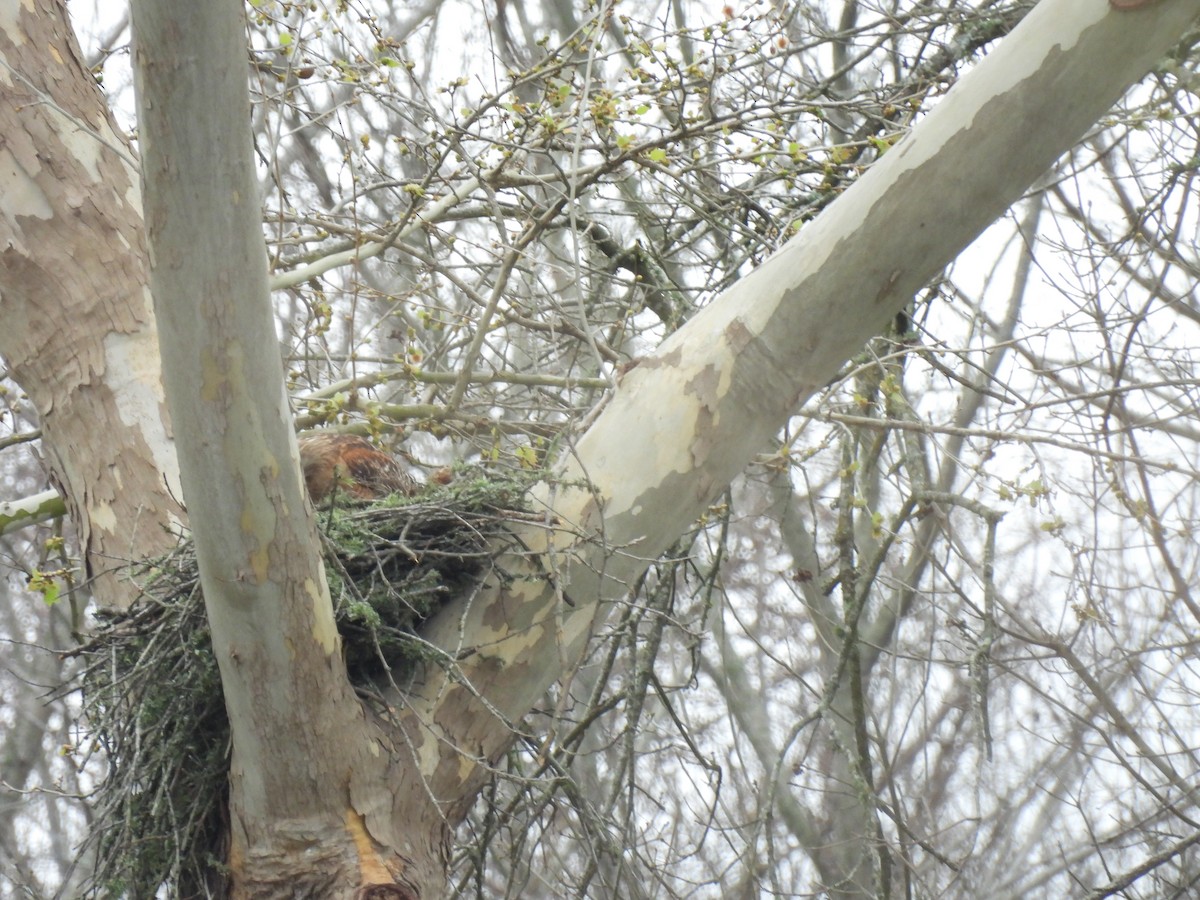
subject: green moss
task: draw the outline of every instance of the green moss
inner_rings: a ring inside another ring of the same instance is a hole
[[[78,652],[88,661],[82,680],[87,725],[109,761],[109,775],[94,797],[97,866],[88,896],[153,896],[164,883],[173,897],[203,896],[220,883],[230,739],[219,674],[212,652],[193,549],[187,542],[168,558],[146,563],[139,571],[146,597],[126,613],[102,622],[92,641]],[[504,532],[505,510],[519,510],[530,481],[499,479],[478,470],[461,470],[451,485],[435,485],[415,497],[395,496],[379,503],[319,511],[319,524],[326,537],[325,570],[350,676],[354,684],[366,686],[401,678],[430,651],[413,633],[418,624],[485,570]]]

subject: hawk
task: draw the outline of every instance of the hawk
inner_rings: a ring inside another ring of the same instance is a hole
[[[411,475],[403,469],[396,458],[378,449],[363,437],[327,432],[300,437],[298,441],[302,470],[308,492],[313,503],[318,504],[336,492],[344,492],[354,497],[366,499],[378,499],[392,493],[413,494],[419,487]]]

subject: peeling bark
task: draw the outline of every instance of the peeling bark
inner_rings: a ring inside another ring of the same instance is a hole
[[[320,553],[314,515],[303,485],[269,296],[261,206],[255,176],[247,77],[245,23],[240,5],[134,0],[135,70],[152,286],[162,345],[166,395],[178,427],[180,467],[212,641],[231,727],[229,878],[234,898],[311,897],[433,897],[445,881],[444,827],[420,785],[393,775],[408,757],[394,734],[359,702],[347,676]]]
[[[139,186],[129,146],[113,125],[102,96],[83,63],[61,0],[40,0],[36,3],[7,3],[0,10],[0,285],[4,316],[0,352],[39,412],[52,477],[68,504],[97,599],[106,607],[125,607],[135,596],[117,572],[126,562],[162,554],[176,542],[169,530],[181,517],[175,461],[162,389],[157,338],[149,294]]]
[[[690,524],[793,414],[932,277],[1011,204],[1171,47],[1200,12],[1200,0],[1172,0],[1139,10],[1112,11],[1105,0],[1044,0],[889,153],[790,243],[711,304],[625,375],[609,404],[562,460],[559,487],[544,486],[537,496],[560,527],[555,533],[530,529],[521,539],[542,557],[536,567],[521,559],[504,561],[506,570],[528,575],[444,610],[424,630],[434,645],[452,649],[454,662],[429,671],[410,731],[426,735],[422,763],[437,798],[466,800],[484,776],[484,762],[497,756],[511,741],[509,722],[522,716],[583,648],[593,620]],[[433,749],[437,746],[470,748],[458,766],[448,766]]]
[[[244,44],[226,21],[220,52],[202,52],[212,37],[191,19],[201,8],[142,1],[137,12],[143,91],[157,79],[165,92],[143,110],[177,115],[146,122],[147,178],[159,186],[148,216],[158,258],[156,301],[181,317],[164,329],[163,348],[174,372],[169,392],[180,410],[185,482],[234,738],[230,858],[234,897],[434,897],[444,886],[447,829],[458,822],[521,718],[580,651],[596,619],[768,441],[778,426],[928,279],[1017,197],[1200,14],[1200,0],[1166,0],[1145,8],[1111,13],[1106,0],[1046,0],[900,144],[800,236],[625,375],[609,406],[563,460],[561,485],[588,479],[590,488],[544,486],[538,495],[559,530],[528,529],[523,537],[540,561],[512,560],[508,570],[529,575],[448,608],[424,633],[451,658],[445,669],[431,669],[420,693],[396,699],[408,712],[399,732],[372,719],[346,683],[288,420],[270,323],[257,203],[246,131]],[[1,123],[0,282],[6,317],[0,348],[41,412],[53,467],[75,513],[92,566],[152,554],[179,509],[158,364],[159,350],[149,303],[136,178],[69,33],[61,0],[0,6]],[[96,585],[106,603],[123,602],[115,578]],[[181,36],[190,52],[168,53]]]

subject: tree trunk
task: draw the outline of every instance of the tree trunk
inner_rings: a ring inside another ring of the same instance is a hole
[[[211,635],[232,732],[229,874],[232,896],[348,898],[369,887],[372,898],[433,896],[444,881],[443,824],[418,786],[392,772],[395,761],[384,751],[397,741],[359,702],[347,677],[321,557],[313,512],[304,492],[269,298],[266,255],[250,128],[245,25],[241,6],[138,0],[132,4],[140,137],[153,294],[163,349],[168,404],[178,425],[180,467]]]
[[[129,562],[155,556],[173,547],[180,518],[178,476],[161,382],[158,340],[149,295],[138,176],[128,143],[115,129],[99,89],[84,66],[61,0],[12,5],[13,14],[0,16],[0,216],[0,291],[5,325],[0,331],[0,354],[39,412],[51,475],[69,504],[95,597],[103,606],[124,608],[137,596],[120,570]]]

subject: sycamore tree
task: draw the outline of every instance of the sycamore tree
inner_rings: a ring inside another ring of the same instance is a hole
[[[0,223],[10,502],[1,511],[14,575],[6,582],[0,892],[138,894],[134,886],[93,881],[87,829],[104,825],[90,793],[109,767],[72,698],[69,646],[91,627],[84,598],[104,617],[136,611],[145,575],[186,538],[194,550],[231,738],[224,826],[199,881],[167,859],[162,891],[250,897],[875,896],[1169,895],[1200,879],[1195,702],[1197,387],[1197,1],[946,4],[506,4],[254,4],[182,10],[148,0],[76,43],[61,0],[45,0],[0,14]],[[457,461],[535,475],[526,508],[496,560],[412,629],[422,666],[366,693],[347,678],[316,516],[302,493],[294,428],[368,433],[419,470]],[[135,105],[119,64],[129,42],[136,79],[136,140],[116,122]]]

